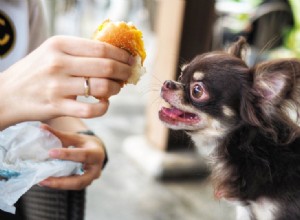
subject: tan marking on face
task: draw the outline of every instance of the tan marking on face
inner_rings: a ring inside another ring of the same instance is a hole
[[[180,68],[181,71],[183,72],[186,68],[188,66],[187,62],[186,64],[182,64]]]
[[[223,114],[229,117],[236,115],[235,114],[233,110],[227,106],[224,105],[222,108],[223,110]]]
[[[217,55],[216,53],[209,53],[211,54],[207,54],[203,57],[205,58],[209,58],[213,57]]]
[[[193,80],[195,81],[199,81],[203,80],[203,79],[205,75],[203,72],[195,72],[193,76]]]

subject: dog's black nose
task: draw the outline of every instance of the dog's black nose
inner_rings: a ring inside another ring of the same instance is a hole
[[[178,87],[176,83],[177,82],[175,82],[171,80],[168,80],[164,82],[163,87],[170,90],[174,90],[178,89]]]

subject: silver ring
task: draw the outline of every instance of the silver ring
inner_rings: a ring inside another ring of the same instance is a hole
[[[90,96],[90,89],[89,78],[84,77],[84,95],[86,98]]]

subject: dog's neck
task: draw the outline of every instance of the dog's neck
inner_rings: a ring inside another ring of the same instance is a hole
[[[198,151],[202,156],[209,157],[209,155],[213,152],[216,147],[217,143],[216,139],[211,137],[206,137],[205,135],[199,134],[195,134],[197,135],[192,135],[191,137],[194,143],[197,148]]]
[[[206,128],[205,130],[201,130],[196,132],[188,132],[188,134],[191,138],[193,141],[198,151],[202,156],[209,157],[213,152],[219,142],[222,138],[226,136],[227,132],[225,129],[220,126],[215,126],[211,128]]]

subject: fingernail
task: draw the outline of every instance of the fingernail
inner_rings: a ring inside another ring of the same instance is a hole
[[[49,156],[52,157],[56,158],[57,157],[60,155],[60,151],[56,149],[53,149],[49,151]]]
[[[131,55],[128,60],[128,64],[131,66],[135,64],[136,60],[135,57],[134,57]]]

